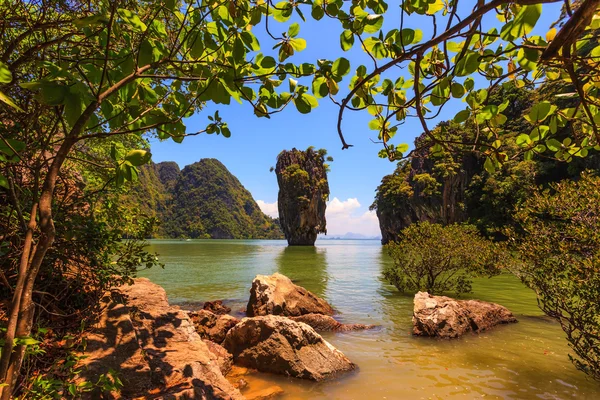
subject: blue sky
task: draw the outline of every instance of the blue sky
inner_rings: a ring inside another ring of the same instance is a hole
[[[267,213],[274,214],[278,188],[275,174],[268,171],[275,164],[276,156],[281,150],[295,148],[304,149],[311,145],[317,148],[325,148],[334,159],[328,176],[332,200],[328,212],[328,229],[330,234],[342,234],[350,231],[370,235],[378,234],[377,218],[367,210],[374,198],[374,192],[382,177],[394,170],[395,164],[377,157],[381,145],[370,142],[377,139],[375,131],[370,131],[367,125],[372,116],[365,112],[345,112],[343,127],[346,139],[353,147],[343,151],[336,130],[338,107],[328,99],[320,99],[320,105],[306,116],[298,113],[292,105],[283,112],[272,116],[271,119],[257,118],[249,105],[240,105],[234,101],[228,106],[211,106],[186,121],[188,133],[203,129],[208,121],[207,116],[213,114],[217,108],[233,133],[230,138],[214,135],[202,135],[186,138],[182,144],[151,139],[153,162],[176,161],[181,168],[202,158],[217,158],[240,180]],[[322,57],[333,60],[343,56],[350,60],[353,72],[361,63],[372,69],[372,62],[357,44],[348,52],[343,52],[339,45],[340,23],[325,18],[318,22],[308,18],[306,24],[293,18],[289,22],[301,22],[301,30],[299,36],[307,40],[307,49],[289,58],[294,62],[314,62]],[[409,118],[399,130],[394,143],[411,143],[423,131],[415,118]],[[558,17],[560,5],[544,5],[542,16],[536,28],[537,34],[544,34],[545,28]],[[411,15],[405,22],[405,27],[423,29],[424,38],[431,36],[431,20]],[[260,41],[264,55],[273,54],[271,47],[276,43],[265,35],[264,22],[252,30]],[[383,28],[384,32],[397,27],[400,14],[395,1],[389,1],[390,5]],[[458,101],[447,106],[438,120],[451,119],[464,105]],[[288,24],[269,23],[274,34],[285,31]],[[340,83],[338,98],[348,93],[348,78]],[[486,27],[499,24],[493,15],[485,19]],[[407,73],[397,69],[393,73],[393,78]],[[438,20],[438,27],[445,25]],[[310,86],[310,82],[300,82]]]

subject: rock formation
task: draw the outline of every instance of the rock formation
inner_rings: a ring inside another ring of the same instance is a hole
[[[372,329],[376,327],[375,325],[351,324],[342,324],[329,315],[311,313],[299,316],[288,317],[294,321],[304,323],[310,326],[318,332],[330,332],[328,331],[343,332],[354,331],[359,330]]]
[[[346,356],[327,342],[308,325],[284,317],[269,315],[244,319],[227,333],[223,346],[231,353],[236,364],[261,371],[287,375],[293,377],[318,381],[332,376],[337,373],[353,370],[355,366]]]
[[[124,384],[121,395],[125,398],[164,398],[243,399],[242,395],[223,375],[219,367],[226,367],[203,340],[197,334],[187,314],[178,308],[169,306],[164,289],[144,278],[136,278],[132,286],[123,286],[114,290],[103,299],[104,310],[99,321],[91,333],[86,336],[87,346],[80,366],[83,371],[78,379],[96,382],[100,374],[106,374],[110,368],[119,372],[119,377]],[[100,393],[91,392],[89,398],[103,398]]]
[[[262,275],[257,275],[253,280],[246,312],[247,316],[279,315],[286,316],[299,316],[312,313],[316,314],[333,315],[334,311],[332,307],[325,301],[304,288],[296,285],[287,277],[278,273],[276,273],[270,276]]]
[[[237,324],[239,320],[229,315],[218,315],[206,310],[202,310],[195,312],[190,312],[189,315],[193,323],[197,333],[199,334],[202,339],[206,339],[218,343],[222,343],[228,330]]]
[[[473,154],[462,155],[452,162],[456,164],[451,173],[447,171],[441,171],[437,168],[439,161],[430,155],[428,148],[424,148],[407,162],[400,163],[393,174],[385,176],[377,189],[376,199],[370,209],[375,209],[378,218],[382,237],[382,244],[386,244],[391,241],[397,241],[400,231],[413,223],[426,221],[434,223],[447,224],[464,221],[467,216],[464,209],[466,193],[473,175],[481,170],[481,161]],[[419,147],[420,143],[425,141],[427,137],[423,135],[415,140],[415,146]]]
[[[430,336],[444,338],[457,338],[469,332],[479,333],[500,324],[518,322],[511,312],[501,305],[477,300],[456,300],[443,296],[434,296],[424,292],[419,292],[415,295],[414,302],[413,325],[413,334],[420,336]]]
[[[231,312],[231,308],[222,304],[224,303],[220,300],[215,300],[217,301],[208,301],[203,304],[203,309],[211,312],[218,315],[222,315],[227,314]]]
[[[327,167],[324,159],[326,152],[322,150],[316,151],[309,147],[305,152],[294,148],[290,151],[284,150],[278,156],[275,170],[279,187],[278,202],[279,218],[281,226],[289,245],[313,245],[319,233],[326,233],[326,223],[325,216],[326,204],[329,194],[329,188],[327,178]]]

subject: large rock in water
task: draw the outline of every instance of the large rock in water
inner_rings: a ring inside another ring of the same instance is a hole
[[[431,336],[443,338],[456,338],[468,332],[478,333],[500,324],[513,323],[518,321],[507,308],[497,304],[476,300],[456,300],[443,296],[434,296],[424,292],[419,292],[415,295],[414,302],[413,325],[413,334],[420,336]]]
[[[270,315],[251,318],[245,318],[227,333],[223,346],[232,354],[236,364],[261,371],[281,374],[304,379],[319,381],[338,373],[352,370],[356,367],[346,356],[326,341],[308,325],[283,317]]]
[[[124,384],[120,398],[209,399],[244,399],[241,394],[223,375],[219,367],[227,369],[196,332],[187,314],[178,308],[169,305],[164,289],[144,278],[136,278],[132,286],[123,286],[114,290],[103,299],[104,310],[99,321],[87,337],[87,347],[83,355],[88,356],[81,361],[82,372],[79,379],[96,383],[100,374],[106,374],[111,369],[118,371],[119,377]],[[92,392],[86,398],[117,398]]]
[[[269,276],[263,275],[257,275],[253,281],[250,293],[250,297],[247,307],[246,314],[250,317],[255,316],[272,315],[297,316],[314,313],[316,314],[333,315],[334,311],[332,307],[325,301],[304,288],[296,285],[287,277],[278,273]]]
[[[279,187],[278,202],[279,221],[289,245],[313,245],[319,233],[326,233],[326,221],[325,216],[326,204],[329,194],[329,189],[324,156],[327,153],[323,150],[316,151],[310,148],[303,152],[294,148],[290,151],[284,150],[278,156],[275,170]]]

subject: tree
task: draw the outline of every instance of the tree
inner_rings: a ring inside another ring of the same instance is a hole
[[[600,379],[600,304],[598,300],[600,296],[600,178],[583,172],[579,181],[566,180],[553,185],[551,189],[535,192],[517,212],[516,216],[523,234],[513,237],[517,242],[517,248],[522,258],[522,262],[516,272],[520,276],[524,283],[536,292],[540,308],[548,315],[559,322],[575,355],[570,357],[576,367],[596,379]]]
[[[258,53],[260,46],[251,28],[275,12],[270,3],[255,4],[248,1],[213,1],[183,2],[172,0],[138,3],[118,0],[78,1],[43,0],[35,1],[10,0],[2,3],[0,74],[1,93],[0,182],[20,219],[20,260],[14,271],[16,275],[0,363],[1,399],[9,399],[27,346],[17,338],[30,337],[35,307],[32,297],[38,273],[63,228],[55,226],[58,188],[69,163],[87,163],[114,173],[112,180],[118,185],[137,178],[137,167],[151,160],[151,153],[142,147],[115,146],[113,138],[154,132],[159,138],[181,142],[185,136],[203,133],[230,136],[231,132],[217,112],[209,118],[207,128],[199,132],[186,132],[183,119],[202,109],[206,103],[229,104],[231,100],[250,103],[259,117],[278,111],[293,103],[300,112],[309,112],[317,104],[306,88],[290,78],[290,93],[276,93],[275,88],[288,76],[298,76],[313,73],[316,67],[308,64],[296,65],[282,61],[305,47],[305,41],[298,37],[299,25],[293,23],[281,38],[274,38],[280,63],[275,58]],[[112,164],[98,163],[91,155],[91,147],[109,145]],[[31,191],[30,201],[22,202],[19,194],[23,190]],[[25,180],[27,187],[18,187]]]
[[[393,242],[387,245],[388,251],[393,260],[394,264],[383,271],[384,278],[401,292],[425,290],[431,294],[453,291],[457,294],[466,293],[471,291],[472,276],[486,276],[490,277],[499,273],[504,261],[504,255],[500,246],[480,236],[476,229],[472,226],[456,224],[444,226],[427,222],[421,222],[409,226],[401,231],[399,242]]]
[[[394,159],[402,158],[408,149],[407,144],[393,145],[390,140],[406,117],[417,117],[429,137],[428,119],[434,118],[452,97],[466,100],[468,107],[455,116],[457,124],[469,119],[480,125],[482,134],[496,139],[491,146],[473,142],[485,157],[487,169],[494,169],[504,161],[503,140],[512,133],[503,129],[503,108],[487,104],[489,89],[478,89],[471,75],[477,73],[493,87],[512,79],[519,85],[535,85],[548,80],[565,81],[562,94],[580,99],[575,107],[562,108],[549,101],[534,105],[527,115],[532,131],[519,139],[525,156],[547,152],[561,161],[584,155],[598,144],[597,111],[598,56],[595,35],[600,19],[593,17],[600,0],[566,3],[562,28],[543,37],[530,35],[545,4],[564,0],[478,0],[471,10],[458,5],[458,1],[408,0],[401,2],[400,29],[381,31],[388,6],[383,0],[281,1],[215,0],[159,0],[140,3],[117,0],[68,1],[56,0],[7,0],[1,3],[0,109],[0,185],[6,189],[13,205],[18,203],[18,177],[31,171],[32,200],[26,209],[15,205],[22,231],[21,252],[0,365],[3,400],[12,393],[24,346],[13,347],[15,338],[29,335],[34,307],[31,297],[40,266],[56,239],[53,211],[56,188],[64,166],[72,162],[94,163],[85,150],[114,136],[155,133],[160,139],[182,141],[186,136],[204,133],[231,136],[229,127],[216,112],[203,130],[187,133],[184,120],[210,103],[227,105],[232,100],[249,104],[258,117],[267,117],[291,104],[301,113],[308,113],[319,104],[317,98],[328,96],[339,105],[338,130],[343,148],[350,147],[342,133],[342,118],[347,109],[367,110],[375,117],[368,126],[377,131],[385,149],[382,155]],[[293,14],[304,20],[309,11],[313,19],[336,19],[341,25],[340,46],[347,51],[358,41],[373,61],[373,67],[358,66],[350,80],[349,94],[337,101],[341,80],[351,72],[350,61],[344,58],[297,65],[287,60],[306,47],[298,23],[291,23],[282,35],[273,34],[273,22],[287,22]],[[117,184],[137,178],[137,167],[151,160],[146,148],[113,148],[111,169]],[[431,19],[432,37],[424,40],[421,30],[404,27],[409,15]],[[264,54],[252,28],[261,25],[275,44],[273,56]],[[559,142],[552,137],[556,129],[568,123],[580,125],[582,133]],[[483,27],[484,16],[497,13],[501,18],[500,29]],[[432,151],[451,150],[454,143],[433,139]],[[392,77],[392,67],[406,67],[407,76]]]

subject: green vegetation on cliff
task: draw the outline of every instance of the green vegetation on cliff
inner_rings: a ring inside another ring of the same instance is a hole
[[[505,85],[490,96],[489,105],[499,107],[506,107],[503,112],[508,116],[507,125],[510,129],[502,139],[506,146],[507,159],[500,168],[487,168],[485,156],[473,150],[473,146],[466,144],[472,142],[486,143],[490,150],[494,152],[495,136],[485,137],[485,126],[472,121],[461,126],[453,121],[440,123],[430,134],[447,141],[460,144],[447,148],[435,145],[427,135],[423,134],[415,140],[415,150],[409,159],[401,161],[393,174],[385,176],[377,189],[375,201],[371,207],[377,211],[384,243],[397,240],[400,231],[414,222],[426,221],[444,224],[467,222],[474,224],[485,234],[499,239],[505,227],[514,225],[513,213],[516,207],[527,199],[538,185],[544,185],[567,178],[576,179],[583,169],[600,170],[598,151],[592,149],[585,158],[576,153],[567,162],[532,151],[529,155],[521,152],[528,129],[524,116],[548,96],[546,87],[536,90],[529,90],[511,85]],[[568,126],[556,130],[557,143],[577,135],[578,130]]]
[[[278,200],[278,206],[281,226],[289,245],[313,245],[319,233],[327,233],[325,215],[326,205],[329,195],[329,187],[327,179],[328,166],[324,161],[334,161],[331,157],[326,157],[327,152],[324,148],[317,151],[311,146],[304,151],[295,149],[282,151],[278,156],[275,170],[279,187]]]
[[[142,168],[139,175],[139,181],[131,184],[131,189],[125,197],[128,206],[137,209],[140,214],[158,219],[159,224],[154,236],[176,238],[257,239],[282,239],[281,231],[273,219],[263,214],[250,193],[242,185],[236,177],[232,175],[222,163],[215,159],[203,159],[198,162],[187,166],[181,172],[175,162],[166,162],[147,165]]]

